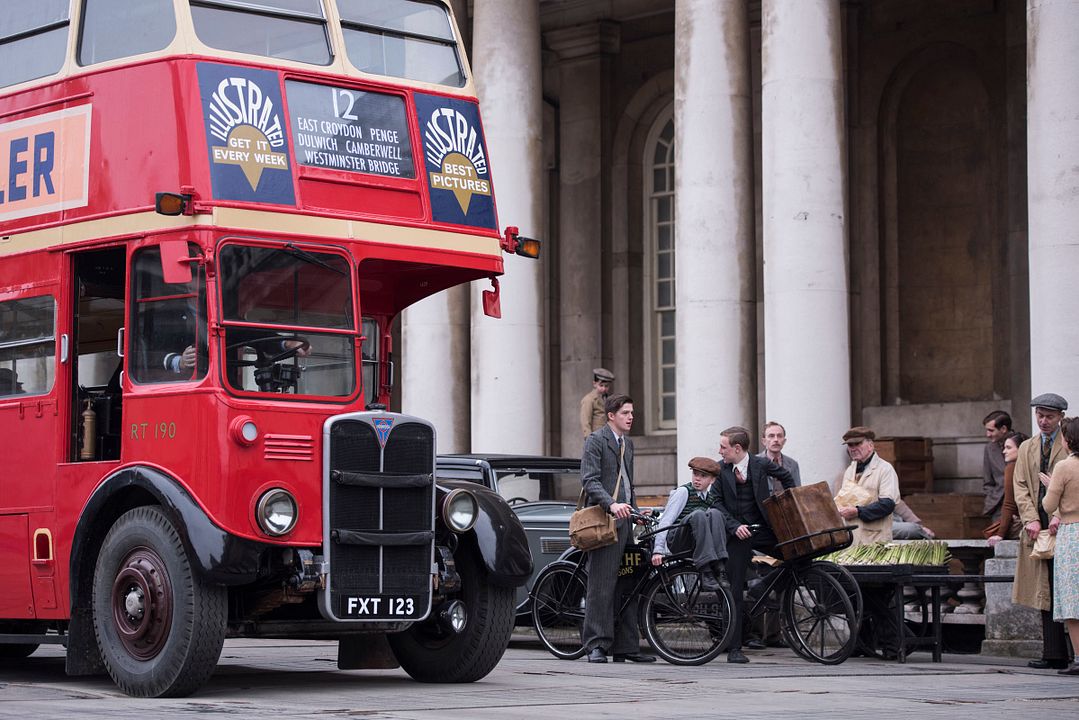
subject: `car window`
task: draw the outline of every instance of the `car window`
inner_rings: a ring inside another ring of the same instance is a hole
[[[478,468],[444,468],[440,467],[436,469],[436,477],[440,480],[457,480],[466,481],[486,486],[488,485],[484,480],[482,469]]]
[[[534,501],[577,502],[581,490],[580,471],[567,469],[553,470],[531,470],[523,469],[497,471],[499,493],[508,500],[520,498],[526,501]]]

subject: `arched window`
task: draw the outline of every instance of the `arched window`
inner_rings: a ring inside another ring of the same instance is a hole
[[[647,240],[645,259],[646,292],[644,314],[649,352],[645,359],[648,400],[647,430],[669,430],[675,428],[676,413],[675,286],[675,205],[674,182],[675,175],[674,128],[672,109],[668,108],[657,119],[645,146],[644,168],[645,172],[645,236]]]

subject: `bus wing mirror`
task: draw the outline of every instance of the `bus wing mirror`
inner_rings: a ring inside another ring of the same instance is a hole
[[[185,284],[190,282],[192,278],[190,265],[191,259],[188,254],[188,244],[186,240],[165,240],[160,245],[160,252],[162,267],[163,281],[168,284]]]

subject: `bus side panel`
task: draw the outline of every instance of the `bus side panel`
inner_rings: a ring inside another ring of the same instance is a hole
[[[23,619],[34,618],[35,614],[29,574],[29,548],[28,519],[26,515],[0,515],[0,596],[0,618],[9,619]]]

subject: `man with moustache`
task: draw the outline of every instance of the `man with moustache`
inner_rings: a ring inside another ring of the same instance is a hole
[[[799,464],[794,459],[783,453],[787,438],[784,426],[774,421],[768,421],[762,429],[761,443],[762,449],[758,456],[766,458],[790,471],[796,487],[801,485]],[[783,489],[781,481],[777,478],[771,478],[774,494],[780,493]]]

